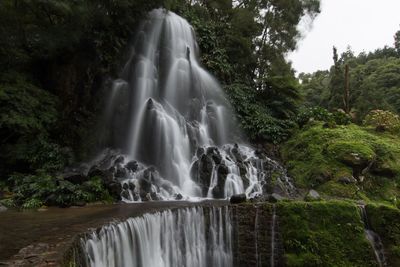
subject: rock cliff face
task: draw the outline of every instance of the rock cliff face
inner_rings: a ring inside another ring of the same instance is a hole
[[[267,204],[262,204],[260,205],[237,205],[232,208],[233,213],[234,231],[234,266],[257,266],[261,267],[266,266],[284,266],[284,255],[283,246],[280,233],[279,232],[279,225],[277,216],[274,213],[275,206]]]

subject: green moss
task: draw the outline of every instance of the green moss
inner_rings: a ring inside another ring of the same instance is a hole
[[[371,204],[366,206],[366,210],[368,215],[369,222],[373,230],[380,236],[385,249],[386,256],[389,266],[400,266],[400,210],[396,208],[385,205],[379,205]]]
[[[304,202],[281,202],[277,204],[277,211],[279,218],[279,226],[284,244],[285,258],[287,266],[376,266],[376,262],[374,256],[372,248],[366,238],[364,233],[364,229],[359,210],[354,204],[342,201],[321,202],[308,203]]]
[[[383,200],[388,201],[400,193],[397,183],[400,179],[400,137],[387,133],[377,133],[367,128],[354,125],[339,126],[335,128],[324,128],[321,123],[314,123],[306,126],[283,145],[281,152],[289,171],[297,186],[301,188],[315,188],[323,195],[335,197],[353,198],[357,199],[365,196],[372,200]],[[361,176],[357,184],[345,184],[339,183],[342,177]]]

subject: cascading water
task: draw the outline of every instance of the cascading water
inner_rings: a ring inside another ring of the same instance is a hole
[[[365,230],[365,234],[367,238],[371,244],[374,251],[375,256],[379,266],[382,267],[387,266],[386,261],[383,244],[378,234],[373,231],[370,226],[366,210],[364,205],[360,205],[361,216],[364,223]]]
[[[273,205],[273,210],[271,226],[271,249],[270,262],[270,266],[273,267],[275,266],[275,254],[276,246],[275,242],[276,236],[276,229],[275,231],[276,225],[276,207],[277,206]]]
[[[159,267],[163,266],[222,267],[233,266],[232,251],[232,230],[230,213],[228,207],[194,207],[183,209],[146,214],[141,217],[129,219],[125,222],[109,225],[102,228],[98,233],[94,232],[82,241],[87,266],[100,267],[104,266],[111,267],[115,266],[138,267],[146,266]]]
[[[106,109],[106,122],[107,136],[112,139],[109,143],[117,152],[110,157],[111,161],[106,164],[97,162],[104,169],[111,170],[116,178],[121,182],[123,189],[121,195],[123,200],[127,202],[145,200],[170,199],[180,199],[184,197],[217,198],[226,198],[234,194],[245,193],[249,197],[259,196],[267,191],[267,184],[274,180],[278,185],[279,191],[286,194],[293,189],[284,169],[277,163],[266,157],[259,157],[255,150],[243,144],[239,145],[232,143],[242,143],[231,109],[219,84],[198,62],[198,48],[193,29],[186,20],[169,11],[158,9],[152,11],[139,30],[132,48],[132,52],[123,70],[120,78],[114,82]]]

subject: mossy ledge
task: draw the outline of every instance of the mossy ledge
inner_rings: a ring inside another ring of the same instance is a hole
[[[282,146],[281,153],[290,174],[298,188],[306,190],[311,188],[315,189],[325,198],[363,199],[365,201],[383,201],[389,204],[397,204],[396,196],[400,194],[398,184],[400,180],[400,137],[387,132],[377,132],[373,129],[352,124],[344,126],[336,126],[330,127],[320,122],[310,122]]]

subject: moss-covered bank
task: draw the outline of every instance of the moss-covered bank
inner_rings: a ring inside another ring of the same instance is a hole
[[[400,266],[400,210],[389,206],[371,204],[366,206],[366,209],[369,216],[368,216],[371,227],[381,238],[385,251],[387,262],[389,266]]]
[[[307,125],[282,146],[282,155],[287,165],[290,174],[299,188],[315,188],[326,197],[333,197],[357,199],[386,201],[391,202],[396,201],[396,197],[400,192],[398,185],[400,178],[400,137],[386,132],[380,133],[368,128],[361,127],[356,125],[338,126],[331,128],[321,123],[316,123]]]
[[[285,252],[285,261],[287,266],[375,266],[377,265],[372,248],[365,236],[363,224],[358,207],[354,204],[341,201],[334,201],[332,202],[282,202],[277,204],[277,211],[279,218],[279,224]]]

